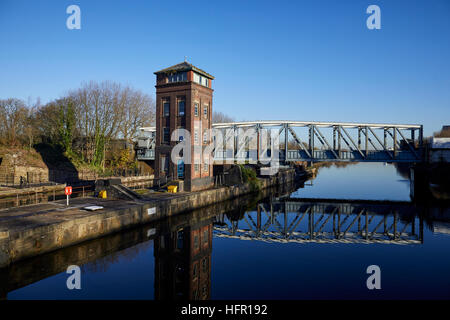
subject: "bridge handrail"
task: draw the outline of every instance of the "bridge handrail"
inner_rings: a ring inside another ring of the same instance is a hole
[[[288,124],[296,126],[304,126],[313,125],[321,127],[341,126],[350,128],[361,127],[375,127],[382,128],[386,127],[390,128],[413,129],[421,129],[423,126],[419,124],[404,124],[370,123],[341,122],[300,121],[282,120],[259,120],[257,121],[234,122],[222,123],[213,123],[212,126],[214,128],[224,128],[236,126],[241,127],[260,125],[273,126],[278,126]],[[150,127],[148,131],[151,132],[156,131],[156,127]]]
[[[235,122],[223,123],[216,123],[212,124],[212,128],[223,128],[236,126],[240,127],[260,125],[273,126],[278,126],[287,124],[297,126],[304,126],[313,125],[321,127],[339,126],[352,128],[359,127],[375,127],[382,128],[386,127],[390,128],[413,129],[420,129],[424,126],[417,124],[395,124],[373,123],[364,123],[342,122],[326,122],[308,121],[274,120],[260,120],[258,121]]]

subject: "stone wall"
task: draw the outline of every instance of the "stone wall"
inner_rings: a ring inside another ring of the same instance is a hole
[[[186,178],[185,183],[185,190],[188,191],[192,191],[190,192],[204,190],[213,187],[214,183],[213,177],[204,177],[202,178],[196,178],[191,180]]]

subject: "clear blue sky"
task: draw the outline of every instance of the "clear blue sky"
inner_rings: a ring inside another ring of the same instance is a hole
[[[130,85],[154,96],[155,71],[183,61],[185,55],[191,63],[216,76],[213,108],[232,116],[237,120],[281,120],[422,123],[427,136],[450,121],[450,0],[410,1],[358,1],[313,0],[309,1],[137,1],[68,1],[62,0],[48,1],[0,0],[0,98],[17,97],[26,100],[40,97],[42,104],[59,97],[70,89],[76,88],[85,80],[111,80]],[[81,30],[67,30],[66,25],[66,7],[75,3],[81,7]],[[368,30],[366,26],[366,9],[371,3],[381,7],[381,30]]]

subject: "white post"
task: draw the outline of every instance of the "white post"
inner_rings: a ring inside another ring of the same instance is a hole
[[[69,195],[66,195],[66,205],[69,206]]]

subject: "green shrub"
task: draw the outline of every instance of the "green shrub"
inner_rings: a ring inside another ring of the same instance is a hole
[[[259,180],[257,177],[256,171],[252,168],[245,167],[244,165],[239,165],[241,169],[244,184],[245,183],[249,183],[253,191],[257,191],[261,190],[261,185]]]

